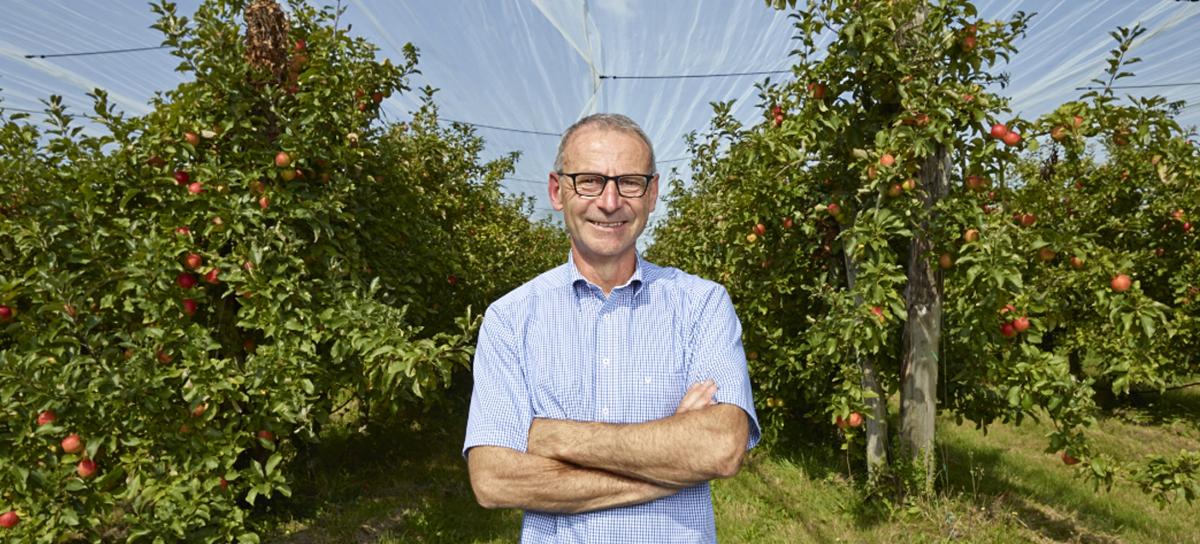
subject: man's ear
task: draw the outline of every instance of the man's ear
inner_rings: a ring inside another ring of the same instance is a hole
[[[645,196],[650,199],[649,206],[649,212],[652,213],[655,209],[658,197],[659,178],[659,174],[656,173],[650,183]]]
[[[552,206],[555,211],[562,211],[564,207],[561,197],[561,189],[562,185],[557,172],[549,172],[548,193]]]

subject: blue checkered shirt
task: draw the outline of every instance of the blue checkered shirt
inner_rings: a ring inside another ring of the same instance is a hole
[[[751,425],[747,448],[755,446],[760,436],[741,339],[741,326],[724,287],[673,268],[657,266],[638,257],[636,270],[630,280],[606,297],[600,288],[584,279],[569,256],[567,263],[546,272],[494,302],[486,311],[474,360],[474,386],[463,452],[482,444],[527,452],[528,431],[534,418],[621,423],[638,423],[671,416],[689,385],[711,378],[719,385],[715,401],[737,405],[750,416]],[[704,483],[647,503],[572,515],[527,511],[523,517],[522,543],[652,543],[656,544],[716,542],[710,484]]]

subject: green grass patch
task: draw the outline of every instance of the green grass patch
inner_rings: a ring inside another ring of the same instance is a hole
[[[939,493],[935,497],[898,503],[863,491],[860,465],[848,473],[846,459],[829,446],[792,443],[754,450],[737,477],[713,484],[719,539],[725,543],[870,542],[964,542],[1195,543],[1200,544],[1200,505],[1174,504],[1161,508],[1134,486],[1121,480],[1109,491],[1095,489],[1054,454],[1044,452],[1047,424],[1028,420],[1020,426],[992,425],[986,433],[944,418],[938,428]],[[343,429],[332,432],[296,477],[295,495],[291,500],[276,500],[262,521],[268,541],[295,544],[359,542],[402,543],[414,542],[481,543],[516,542],[519,532],[520,512],[484,510],[475,504],[460,451],[464,422],[455,414],[453,423],[424,429],[402,425],[364,435]],[[1092,434],[1095,450],[1125,459],[1200,448],[1200,391],[1184,390],[1127,407],[1102,420]]]

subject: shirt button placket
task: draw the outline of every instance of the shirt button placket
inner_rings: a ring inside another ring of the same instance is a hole
[[[610,407],[613,405],[615,392],[615,366],[613,358],[616,341],[614,330],[615,319],[611,307],[607,311],[602,309],[601,328],[601,338],[599,354],[601,366],[600,371],[601,381],[599,389],[598,404],[600,418],[607,421],[611,413]]]

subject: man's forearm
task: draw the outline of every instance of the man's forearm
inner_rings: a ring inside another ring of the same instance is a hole
[[[722,404],[676,414],[670,417],[643,423],[628,425],[543,419],[535,419],[529,434],[528,451],[539,456],[631,477],[661,485],[683,487],[736,474],[745,452],[749,425],[745,412],[736,405]]]
[[[675,489],[596,469],[574,466],[560,461],[501,447],[481,446],[470,449],[468,462],[472,486],[479,504],[487,508],[510,508],[559,513],[578,513],[643,503],[676,493]]]

